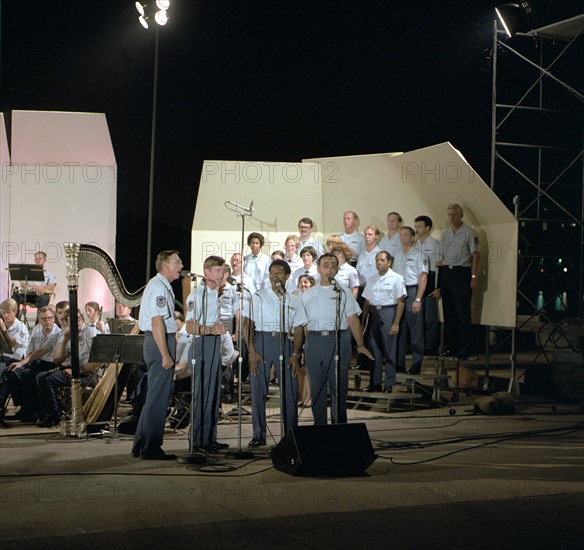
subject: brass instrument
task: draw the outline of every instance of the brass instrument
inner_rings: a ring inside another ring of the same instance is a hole
[[[76,243],[65,243],[64,247],[67,263],[67,275],[69,294],[70,309],[75,312],[78,308],[78,301],[77,296],[79,273],[80,269],[93,269],[99,272],[104,278],[115,299],[119,302],[129,307],[134,307],[140,304],[145,286],[133,293],[128,292],[115,264],[106,252],[95,246]],[[86,432],[86,424],[84,413],[90,418],[92,412],[83,410],[81,393],[79,359],[78,334],[78,328],[76,323],[71,323],[71,368],[72,372],[71,385],[71,418],[61,421],[60,430],[62,435],[83,437]],[[115,371],[115,363],[113,369],[107,369]]]
[[[39,292],[37,292],[40,286],[30,285],[20,285],[22,286],[15,287],[13,293],[21,295],[43,295],[47,294],[49,295],[54,293],[54,292],[45,288]]]

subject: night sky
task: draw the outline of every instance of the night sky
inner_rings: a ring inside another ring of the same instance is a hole
[[[459,149],[485,181],[489,182],[491,102],[491,75],[489,57],[494,2],[477,0],[441,1],[266,1],[171,0],[168,26],[160,28],[160,45],[153,243],[153,257],[163,248],[179,248],[187,266],[190,253],[190,231],[203,159],[298,161],[304,158],[413,150],[448,140]],[[143,284],[145,270],[155,31],[141,28],[133,0],[1,0],[1,107],[10,126],[10,109],[105,112],[118,165],[117,264],[130,291]],[[558,21],[582,11],[582,0],[541,1],[542,22]]]

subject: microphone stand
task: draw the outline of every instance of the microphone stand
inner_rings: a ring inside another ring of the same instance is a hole
[[[245,215],[253,216],[253,200],[248,208],[242,208],[236,205],[236,214],[241,217],[241,246],[240,250],[242,263],[241,268],[241,290],[239,298],[240,305],[239,309],[240,317],[238,340],[239,355],[238,360],[238,389],[237,393],[238,397],[237,402],[238,429],[237,444],[237,450],[229,451],[225,454],[227,458],[245,460],[254,458],[253,452],[242,449],[242,391],[243,335],[243,299],[245,288],[243,281],[243,260],[244,258],[243,253],[245,242]],[[225,206],[231,210],[227,205],[233,203],[226,201]]]
[[[284,286],[280,284],[276,285],[279,290],[280,319],[279,358],[279,370],[280,392],[280,438],[282,439],[285,434],[286,392],[286,382],[285,377],[286,373],[285,356],[287,332],[285,322],[286,291]]]
[[[195,370],[196,366],[195,345],[195,335],[193,335],[193,340],[191,344],[192,355],[191,364],[191,392],[190,415],[190,426],[189,449],[189,454],[177,457],[177,462],[190,465],[200,465],[205,464],[209,461],[205,455],[194,450],[194,444],[195,432],[194,428],[195,408]],[[191,274],[191,279],[194,284],[194,306],[193,317],[196,327],[197,311],[197,278]],[[202,362],[204,363],[204,358]],[[201,389],[202,392],[202,384]]]
[[[331,281],[335,294],[336,292],[335,302],[336,306],[335,317],[335,392],[336,396],[335,403],[335,419],[334,423],[336,424],[340,423],[339,419],[341,391],[340,384],[341,379],[340,342],[341,333],[340,328],[340,314],[341,296],[342,292],[337,283],[334,279]]]

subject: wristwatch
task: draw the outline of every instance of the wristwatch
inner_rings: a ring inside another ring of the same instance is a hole
[[[422,299],[420,298],[415,298],[415,302],[419,302],[418,303],[422,301]]]
[[[477,277],[477,275],[475,274],[471,274],[471,278],[474,279],[478,278]]]

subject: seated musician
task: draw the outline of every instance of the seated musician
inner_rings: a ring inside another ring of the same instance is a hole
[[[110,330],[108,324],[101,321],[101,315],[103,310],[98,303],[94,301],[90,301],[85,304],[85,312],[88,320],[87,325],[91,332],[93,337],[97,334],[109,334]]]
[[[116,302],[115,309],[115,319],[108,319],[108,325],[111,333],[120,334],[134,334],[138,332],[138,321],[131,316],[131,308],[125,305],[120,302]]]
[[[26,353],[29,340],[29,331],[25,324],[16,318],[17,315],[18,305],[16,301],[12,299],[6,299],[0,305],[0,337],[7,348],[10,348],[10,352],[6,351],[2,352],[0,363],[0,425],[4,425],[5,406],[10,394],[6,377],[6,371],[9,365],[22,359]]]
[[[55,306],[55,324],[60,328],[62,328],[62,319],[65,313],[69,308],[69,302],[65,300],[58,302]]]
[[[54,368],[53,355],[59,341],[61,329],[55,325],[55,317],[53,312],[48,306],[39,309],[37,317],[38,323],[32,331],[26,356],[21,360],[9,365],[6,373],[7,385],[12,397],[13,404],[21,406],[18,416],[21,421],[32,421],[37,420],[39,407],[36,386],[36,374]]]
[[[57,280],[55,274],[44,267],[47,259],[46,253],[42,251],[36,251],[34,258],[34,263],[43,267],[44,281],[29,282],[26,287],[21,283],[19,288],[15,290],[13,297],[17,302],[20,308],[26,302],[34,305],[38,308],[44,307],[49,304],[50,298],[54,291],[57,284]]]
[[[36,381],[40,399],[40,418],[36,425],[42,427],[52,427],[59,422],[61,415],[61,409],[56,394],[56,388],[69,386],[72,374],[71,368],[70,317],[71,310],[67,310],[63,318],[63,329],[53,357],[54,368],[37,374]],[[81,386],[85,386],[90,380],[94,370],[101,365],[88,363],[93,336],[92,332],[84,322],[83,314],[78,310],[78,327],[79,361]]]

